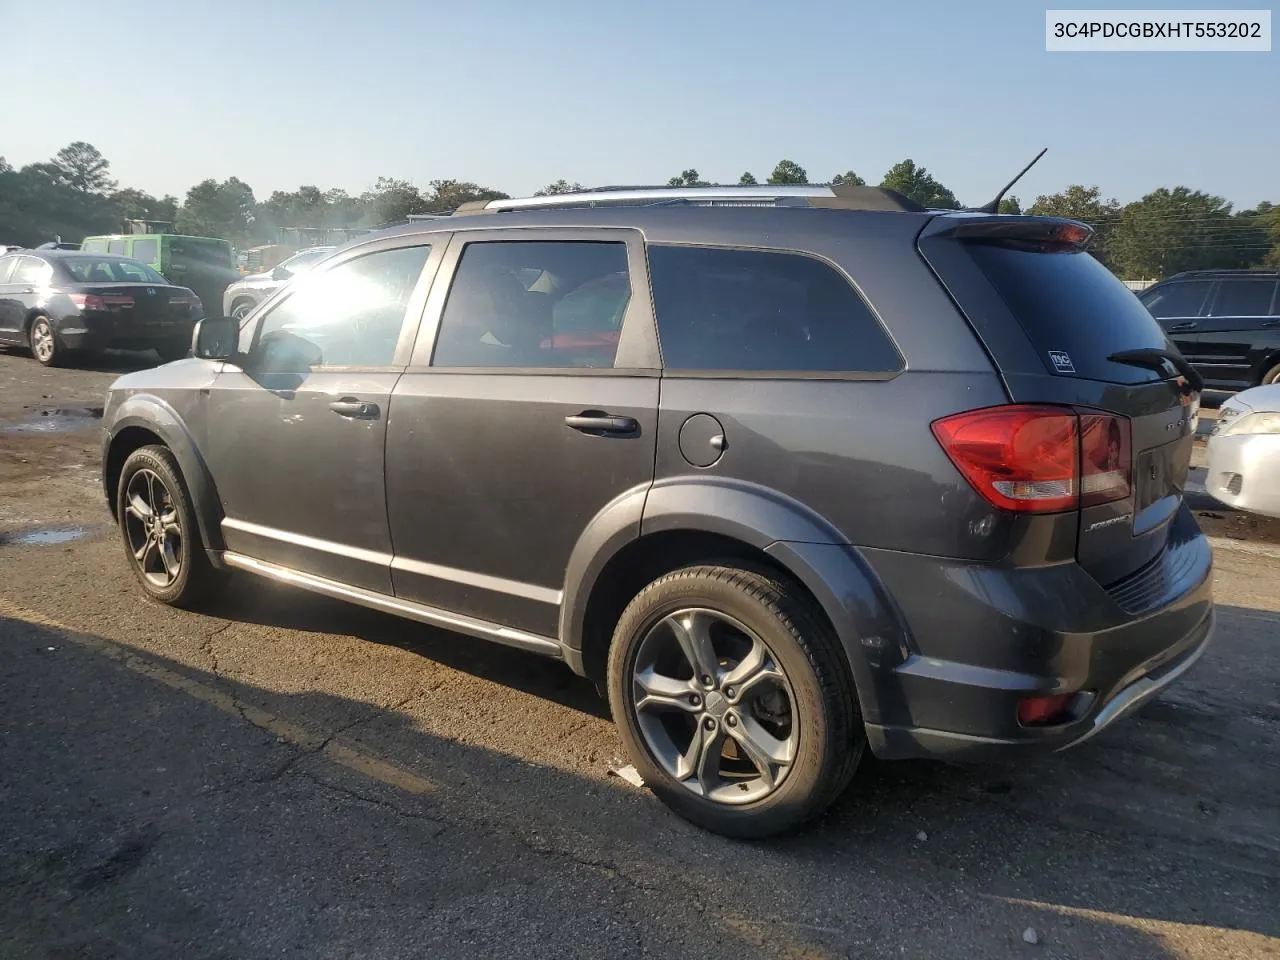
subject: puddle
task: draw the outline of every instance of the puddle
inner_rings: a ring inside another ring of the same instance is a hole
[[[84,538],[88,533],[87,529],[80,527],[71,527],[56,529],[46,528],[8,533],[0,532],[0,546],[13,545],[59,545]]]
[[[103,415],[103,407],[68,407],[64,408],[43,408],[30,412],[20,422],[9,424],[0,424],[0,433],[34,433],[38,434],[65,433],[87,429],[95,425]]]

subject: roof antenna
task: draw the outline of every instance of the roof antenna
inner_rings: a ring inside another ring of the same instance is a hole
[[[1048,147],[1044,147],[1009,183],[1007,183],[991,201],[979,207],[967,208],[968,212],[981,212],[991,214],[998,213],[999,204],[1006,194],[1039,160],[1047,151]]]

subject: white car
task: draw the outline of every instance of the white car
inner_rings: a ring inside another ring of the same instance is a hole
[[[1280,383],[1246,389],[1223,402],[1218,419],[1208,440],[1206,490],[1214,498],[1230,507],[1268,517],[1280,517]]]

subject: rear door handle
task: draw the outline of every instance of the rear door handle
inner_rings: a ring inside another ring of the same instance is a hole
[[[1197,327],[1197,323],[1192,321],[1188,321],[1171,325],[1167,328],[1169,332],[1183,331],[1193,329]]]
[[[568,427],[589,433],[630,434],[638,431],[639,426],[636,420],[630,417],[609,415],[605,413],[594,411],[586,411],[581,414],[566,416],[564,422]]]
[[[330,409],[342,416],[354,419],[377,419],[380,413],[379,406],[375,403],[363,401],[350,397],[344,397],[329,404]]]

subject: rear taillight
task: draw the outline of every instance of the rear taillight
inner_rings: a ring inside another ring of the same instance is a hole
[[[969,483],[993,506],[1014,512],[1053,513],[1122,498],[1129,494],[1130,462],[1129,423],[1126,419],[1103,414],[1077,413],[1073,408],[1044,405],[1010,405],[965,412],[935,421],[931,427],[943,449]]]
[[[106,310],[106,305],[103,299],[99,295],[93,294],[71,294],[70,298],[74,305],[81,310],[100,311]]]

